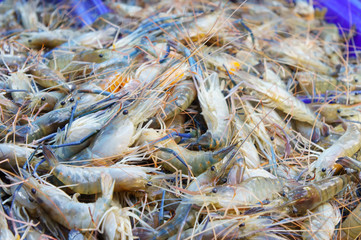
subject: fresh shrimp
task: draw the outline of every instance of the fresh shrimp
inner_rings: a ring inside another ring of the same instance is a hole
[[[100,193],[102,189],[101,180],[102,173],[106,173],[111,176],[114,181],[114,191],[118,192],[121,191],[134,191],[145,190],[147,184],[151,179],[151,175],[147,173],[155,173],[157,169],[144,167],[121,164],[116,164],[109,167],[79,167],[69,166],[59,163],[55,156],[48,147],[44,146],[43,147],[44,156],[53,169],[53,173],[60,181],[69,186],[74,191],[83,194],[91,194]]]
[[[355,124],[350,124],[344,134],[330,147],[323,151],[316,161],[312,163],[311,170],[312,172],[314,169],[316,176],[316,181],[324,177],[329,174],[330,170],[336,161],[340,157],[352,157],[356,152],[360,150],[361,146],[361,130],[359,126]]]
[[[283,189],[284,184],[277,179],[266,178],[262,177],[254,177],[246,180],[237,185],[232,186],[228,185],[217,186],[204,191],[208,192],[206,197],[200,196],[192,196],[190,200],[192,202],[199,202],[200,205],[212,203],[218,208],[249,207],[258,203],[262,203],[263,201],[268,200],[276,199],[279,195],[279,194]]]
[[[63,127],[68,122],[72,115],[72,107],[65,108],[54,110],[43,115],[37,118],[30,124],[25,126],[21,126],[16,129],[15,134],[16,138],[23,141],[27,140],[28,141],[32,141],[43,137],[56,131],[59,127]],[[85,104],[79,105],[74,114],[74,117],[76,117],[87,112],[99,110],[103,106],[95,104],[89,105]],[[102,103],[106,105],[108,103]]]
[[[200,237],[201,235],[201,239],[212,239],[214,238],[219,239],[226,238],[224,239],[232,238],[238,235],[241,227],[244,221],[240,220],[230,219],[226,220],[215,220],[211,221],[205,226],[206,225],[201,225],[198,227],[198,231],[192,228],[189,229],[181,233],[180,239],[187,239],[191,237]],[[177,240],[177,234],[169,238],[169,240]]]
[[[239,151],[240,151],[245,160],[245,164],[250,168],[258,168],[260,165],[260,157],[259,157],[257,149],[253,142],[251,138],[246,138],[246,136],[251,131],[247,131],[252,128],[242,121],[238,115],[236,115],[234,119],[234,121],[235,129],[238,131],[236,136],[242,139],[247,139],[238,144],[239,145],[240,145]],[[262,136],[261,133],[265,133],[261,131],[266,129],[263,126],[261,122],[261,126],[253,129],[260,135],[257,136]],[[251,114],[249,115],[253,115],[255,114]]]
[[[286,38],[281,41],[276,41],[271,43],[268,49],[264,52],[268,53],[271,59],[279,58],[279,61],[288,65],[295,66],[311,71],[329,75],[333,72],[332,68],[329,65],[328,59],[321,48],[317,46],[315,41],[306,41],[301,38],[290,37],[292,38]],[[296,48],[293,46],[299,46]]]
[[[108,110],[101,111],[81,117],[76,119],[70,124],[65,125],[65,130],[57,133],[54,139],[57,146],[54,150],[56,156],[63,160],[69,160],[73,156],[81,151],[85,148],[89,146],[91,141],[94,137],[96,133],[100,131],[112,117],[116,116],[118,110],[117,106],[113,108]],[[70,143],[72,145],[65,146]]]
[[[51,31],[35,32],[26,32],[20,35],[20,39],[18,41],[19,43],[31,48],[39,50],[43,47],[52,48],[54,48],[66,42],[69,37],[76,35],[76,32],[75,32],[71,30],[62,29],[58,29],[58,30]]]
[[[316,74],[312,72],[297,72],[296,76],[296,80],[300,83],[302,90],[305,90],[307,94],[311,95],[312,96],[317,90],[317,93],[327,93],[327,91],[334,90],[339,87],[340,87],[340,82],[335,78],[328,76],[329,75]]]
[[[230,118],[231,118],[228,106],[222,91],[221,87],[217,73],[212,73],[209,77],[204,80],[197,83],[198,100],[202,109],[202,114],[206,122],[208,128],[207,132],[198,139],[197,144],[207,149],[213,149],[218,148],[224,146],[227,142],[230,135],[231,128],[230,127]]]
[[[176,170],[182,170],[183,173],[190,171],[195,177],[206,171],[209,167],[222,160],[235,146],[230,146],[220,150],[216,152],[194,151],[189,150],[181,146],[177,145],[173,139],[169,139],[166,143],[162,144],[157,144],[157,146],[160,150],[154,153],[154,155],[165,161],[161,163],[163,167],[169,171],[173,172]],[[148,129],[143,131],[142,136],[139,138],[139,142],[142,143],[152,142],[161,139],[161,135],[153,129]]]
[[[1,202],[0,207],[0,239],[14,240],[19,238],[19,236],[15,237],[13,233],[10,230],[8,226],[6,217],[7,215],[4,210],[2,205],[4,205]]]
[[[30,112],[35,112],[41,109],[43,111],[48,112],[54,109],[55,105],[64,97],[64,94],[60,92],[54,91],[50,91],[52,92],[40,92],[36,93],[31,97],[29,105],[27,107]]]
[[[302,122],[306,122],[312,125],[316,124],[316,127],[322,128],[323,126],[321,122],[317,120],[316,115],[301,101],[285,90],[276,85],[263,81],[256,77],[251,75],[246,72],[241,72],[241,71],[234,74],[247,84],[247,86],[259,93],[260,93],[262,98],[265,97],[267,98],[261,101],[271,107],[275,107],[281,110],[287,114],[293,115],[291,116],[295,119]]]
[[[128,108],[111,120],[108,125],[99,132],[90,146],[75,156],[75,158],[88,159],[114,156],[119,155],[129,149],[129,148],[141,134],[142,130],[138,128],[140,124],[144,122],[158,111],[160,103],[163,97],[158,97],[156,93],[150,96],[142,96],[147,99],[140,98]]]
[[[99,221],[107,210],[111,207],[112,195],[113,195],[114,183],[109,175],[102,175],[101,183],[102,197],[98,198],[95,203],[83,203],[73,200],[63,191],[53,186],[49,185],[40,184],[25,171],[21,172],[26,179],[24,187],[40,206],[46,211],[47,211],[52,219],[68,229],[77,229],[81,230],[92,229],[99,229],[100,222]]]
[[[22,147],[18,145],[10,143],[4,143],[0,144],[0,161],[2,161],[1,166],[3,168],[8,169],[22,167],[26,164],[29,158],[32,154],[34,150],[26,147]],[[38,169],[42,171],[47,170],[48,170],[48,168],[47,164],[43,165],[40,165]],[[33,165],[41,161],[41,160],[34,156],[31,164]],[[9,161],[3,161],[7,159]]]
[[[186,201],[178,206],[175,212],[175,217],[163,225],[159,227],[155,230],[149,230],[143,231],[140,229],[136,229],[132,232],[136,234],[142,239],[167,239],[178,232],[179,228],[183,225],[185,229],[194,225],[195,219],[195,213],[191,209],[193,204],[190,204]],[[195,179],[192,182],[188,187],[187,190],[195,192],[198,191],[202,192],[202,190],[210,186],[214,186],[218,181],[224,175],[227,168],[232,161],[232,157],[226,158],[219,162],[209,168]]]
[[[335,207],[329,203],[324,203],[312,210],[309,216],[304,222],[305,229],[302,234],[302,238],[305,240],[311,239],[315,239],[326,240],[331,239],[334,233],[335,227],[340,221],[341,219],[340,211]]]
[[[30,72],[34,77],[35,82],[44,88],[53,88],[67,92],[71,91],[70,90],[70,86],[66,83],[66,81],[65,77],[61,73],[56,70],[54,70],[43,64],[40,63],[35,66],[31,68],[30,67]]]
[[[58,101],[54,108],[54,109],[58,109],[65,108],[70,106],[74,106],[76,102],[81,105],[82,104],[91,104],[96,103],[96,102],[106,98],[107,96],[100,94],[96,94],[96,92],[102,93],[104,90],[98,86],[94,84],[86,84],[86,86],[80,86],[77,91],[74,91],[67,95],[62,99]],[[85,92],[89,90],[90,91],[89,93]]]
[[[342,223],[342,230],[346,235],[348,240],[349,239],[357,239],[361,234],[361,204],[358,204],[358,205],[348,216]]]
[[[11,95],[14,101],[19,104],[23,104],[24,103],[26,99],[31,98],[29,97],[37,91],[32,87],[32,83],[33,79],[31,75],[28,75],[22,70],[16,72],[10,73],[10,77],[8,77],[8,79],[9,85],[12,90],[18,90],[20,91],[11,91]]]
[[[196,96],[196,90],[194,85],[192,81],[188,80],[184,80],[180,82],[175,86],[172,94],[168,99],[165,107],[161,114],[161,118],[164,120],[170,119],[171,118],[188,108],[190,105],[194,100]]]
[[[289,214],[299,216],[306,214],[308,210],[311,210],[317,207],[326,202],[332,198],[340,192],[353,181],[357,179],[352,175],[342,175],[340,176],[335,176],[318,181],[302,186],[297,187],[289,191],[284,199],[285,203],[280,207],[285,207]]]

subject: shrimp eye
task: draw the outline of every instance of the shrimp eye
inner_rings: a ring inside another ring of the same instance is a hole
[[[211,166],[210,170],[213,171],[215,171],[215,166]]]
[[[102,58],[103,56],[103,54],[99,54],[99,57]]]
[[[63,101],[59,104],[64,105],[66,104],[65,101]]]
[[[29,43],[33,41],[31,40],[30,38],[28,41]]]
[[[322,168],[321,170],[322,172],[326,172],[326,168]]]
[[[42,96],[41,101],[45,101],[46,99],[47,98],[43,97]]]
[[[213,188],[212,191],[213,193],[217,193],[218,189],[217,191],[217,188]]]
[[[240,225],[239,223],[239,227],[244,227],[245,225],[245,223],[241,223]]]
[[[74,98],[72,96],[69,100],[69,102],[74,102]]]
[[[338,108],[337,113],[341,113],[341,110],[339,109]]]
[[[128,110],[124,110],[123,113],[123,115],[127,115],[128,114]]]
[[[227,178],[225,177],[221,179],[222,183],[226,183],[227,182]]]
[[[35,193],[37,192],[35,188],[32,188],[31,191],[33,194],[37,194]]]
[[[152,186],[152,182],[147,182],[147,186]]]
[[[29,201],[32,202],[34,202],[34,199],[31,197],[29,197]]]
[[[358,80],[358,79],[354,79],[354,80],[357,84]]]
[[[271,135],[270,140],[273,141],[274,139],[273,135],[272,137]]]

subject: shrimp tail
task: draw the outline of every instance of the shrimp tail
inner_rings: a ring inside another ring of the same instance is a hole
[[[55,167],[59,164],[59,162],[57,158],[49,146],[43,145],[42,150],[43,148],[43,151],[44,157],[48,163],[50,167],[54,168]]]
[[[112,199],[114,189],[114,185],[115,183],[112,178],[109,174],[102,173],[101,178],[101,186],[103,197],[104,197],[108,199]]]

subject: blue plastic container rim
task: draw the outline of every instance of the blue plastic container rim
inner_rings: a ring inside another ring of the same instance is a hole
[[[341,34],[346,36],[353,26],[355,26],[356,33],[349,43],[349,49],[351,53],[361,49],[361,44],[361,1],[359,0],[313,0],[313,5],[317,8],[327,8],[327,12],[325,18],[327,22],[336,24],[339,29]],[[308,1],[311,2],[311,0]]]
[[[325,18],[327,22],[336,24],[340,31],[341,35],[347,35],[353,24],[356,28],[356,32],[355,36],[351,40],[349,44],[351,53],[361,48],[361,0],[288,0],[293,2],[300,1],[306,1],[310,2],[317,8],[327,8],[327,12]],[[101,0],[70,0],[71,3],[74,9],[72,12],[72,14],[80,19],[83,25],[87,25],[93,23],[97,17],[110,11],[104,4]],[[48,0],[49,2],[53,2],[57,3],[66,2],[63,0]]]

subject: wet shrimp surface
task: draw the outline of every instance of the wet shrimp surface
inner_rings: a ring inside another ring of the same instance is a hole
[[[305,1],[175,1],[100,1],[88,11],[81,11],[85,1],[5,1],[0,2],[0,170],[1,190],[0,239],[290,239],[357,239],[361,234],[360,173],[361,127],[361,67],[358,52],[350,53],[348,45],[355,32],[346,28],[340,33],[337,25],[328,23],[325,18],[325,9],[315,8]]]

